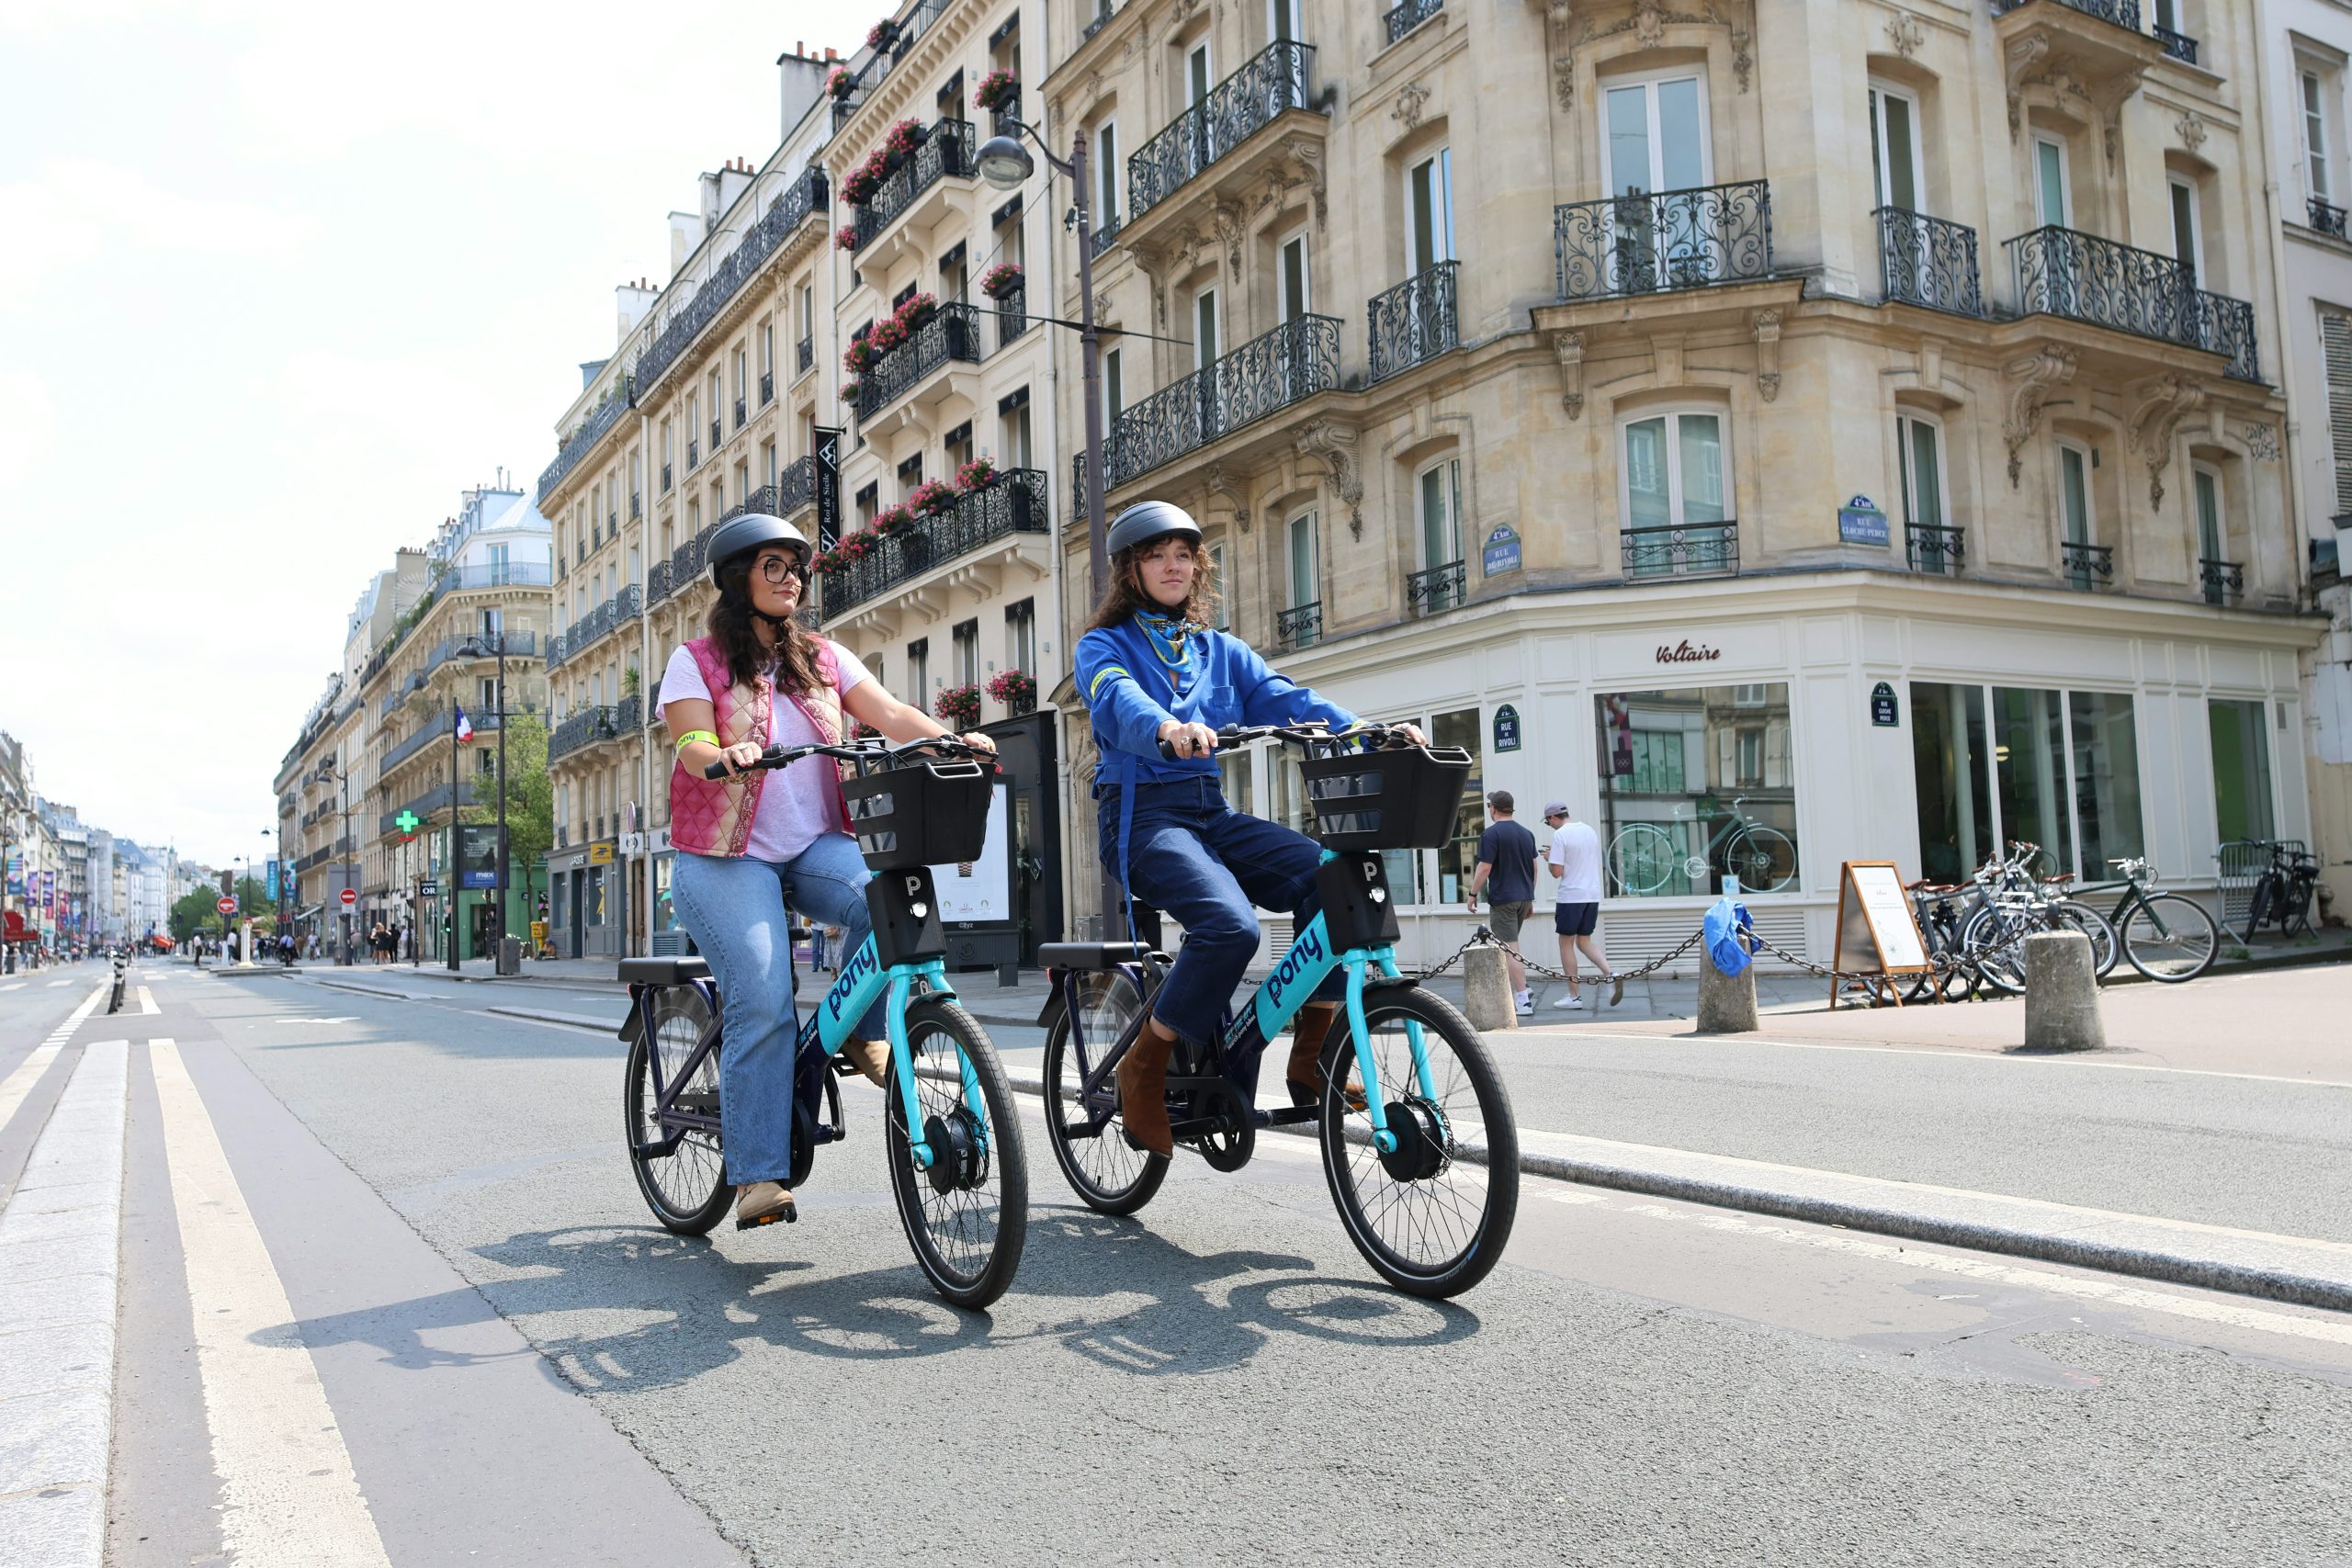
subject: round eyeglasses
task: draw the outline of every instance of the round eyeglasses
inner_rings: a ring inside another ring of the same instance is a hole
[[[773,585],[781,585],[789,579],[803,583],[808,580],[808,568],[796,559],[778,557],[765,559],[760,563],[760,570],[765,581]]]

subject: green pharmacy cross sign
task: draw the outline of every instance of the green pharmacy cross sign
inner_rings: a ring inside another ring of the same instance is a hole
[[[411,810],[404,808],[395,818],[396,824],[400,829],[404,840],[413,840],[418,828],[422,825],[422,820]]]

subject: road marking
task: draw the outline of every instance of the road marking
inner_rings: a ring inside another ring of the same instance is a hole
[[[154,999],[149,987],[143,985],[137,989],[141,1005],[141,1012],[144,1015],[158,1015],[161,1010]]]
[[[82,1022],[87,1019],[107,994],[108,987],[102,984],[64,1021],[52,1032],[45,1043],[61,1045],[66,1042]]]
[[[0,1127],[11,1120],[35,1085],[59,1055],[62,1046],[52,1043],[46,1043],[34,1049],[24,1061],[0,1083]]]
[[[48,983],[48,988],[56,988],[70,986],[73,982],[69,979],[59,979]]]
[[[227,1556],[239,1562],[334,1564],[338,1568],[390,1568],[315,1364],[292,1325],[295,1314],[175,1041],[158,1038],[150,1050],[185,1262],[214,1468],[222,1481],[221,1530]]]
[[[277,1018],[275,1021],[290,1024],[343,1024],[359,1021],[356,1016],[315,1018],[302,1018],[284,1017]]]
[[[10,1397],[0,1401],[0,1538],[20,1543],[11,1559],[68,1568],[96,1568],[102,1562],[111,1436],[128,1045],[117,1040],[87,1045],[38,1142],[0,1223],[0,1334],[11,1348]]]
[[[5,992],[25,987],[28,982],[19,981],[0,986],[0,992]]]

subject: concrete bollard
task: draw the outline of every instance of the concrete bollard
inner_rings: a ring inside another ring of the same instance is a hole
[[[1701,953],[1696,1028],[1700,1033],[1755,1032],[1760,1028],[1752,964],[1736,976],[1724,976],[1711,957]]]
[[[1498,947],[1480,945],[1469,948],[1464,954],[1465,1016],[1473,1027],[1482,1032],[1516,1027],[1517,1014],[1503,951]]]
[[[2071,931],[2030,934],[2024,938],[2025,998],[2024,1046],[2030,1051],[2070,1051],[2101,1049],[2106,1045],[2090,942],[2085,933]]]

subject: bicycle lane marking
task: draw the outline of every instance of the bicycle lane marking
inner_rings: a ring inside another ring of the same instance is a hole
[[[36,1047],[5,1080],[0,1080],[0,1127],[5,1127],[21,1107],[34,1087],[55,1061],[62,1049],[62,1045],[52,1043]]]
[[[160,1108],[171,1190],[178,1220],[210,1447],[225,1501],[220,1527],[231,1557],[247,1562],[335,1563],[341,1568],[390,1568],[390,1562],[310,1351],[285,1325],[295,1321],[286,1292],[175,1040],[153,1040],[149,1056]]]

